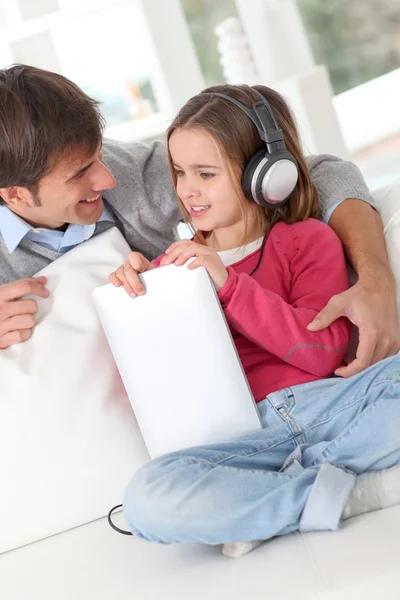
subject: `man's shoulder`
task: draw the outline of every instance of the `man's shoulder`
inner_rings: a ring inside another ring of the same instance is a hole
[[[177,213],[175,207],[176,203],[170,174],[165,146],[161,141],[156,141],[150,144],[139,142],[124,142],[106,139],[103,142],[103,158],[104,162],[116,179],[116,186],[110,190],[106,190],[103,196],[113,212],[120,213],[131,222],[134,214],[145,211],[149,216],[160,204],[166,211]],[[162,217],[155,215],[152,219]]]
[[[114,175],[117,176],[122,172],[123,175],[133,171],[143,171],[150,161],[153,163],[157,163],[159,168],[163,167],[167,167],[167,156],[164,144],[160,141],[156,141],[149,144],[135,141],[125,142],[104,138],[102,148],[104,161]]]
[[[27,247],[18,246],[11,254],[3,238],[0,233],[0,285],[14,281],[26,277],[32,277],[53,260],[48,256],[37,254]]]

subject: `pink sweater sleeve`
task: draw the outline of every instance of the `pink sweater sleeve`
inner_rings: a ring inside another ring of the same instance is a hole
[[[341,364],[348,345],[351,325],[347,319],[340,318],[329,327],[319,332],[308,331],[306,327],[332,296],[343,291],[349,287],[347,271],[342,245],[333,231],[322,223],[311,219],[305,222],[281,227],[274,240],[266,249],[260,269],[266,261],[277,261],[282,263],[281,273],[288,273],[288,301],[268,289],[245,273],[238,274],[229,266],[229,279],[218,294],[228,323],[254,343],[288,363],[316,376],[329,376]],[[258,277],[262,281],[262,271]]]

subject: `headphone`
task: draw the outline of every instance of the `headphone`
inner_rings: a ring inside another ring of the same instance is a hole
[[[259,95],[260,100],[254,103],[251,109],[235,99],[225,94],[216,92],[208,92],[211,95],[220,97],[234,104],[239,108],[249,117],[256,127],[259,135],[266,147],[260,150],[249,160],[244,169],[241,182],[244,194],[250,200],[254,201],[262,207],[275,209],[288,198],[295,188],[298,178],[298,170],[297,163],[294,157],[286,148],[282,131],[278,126],[269,103],[258,90],[252,88]]]

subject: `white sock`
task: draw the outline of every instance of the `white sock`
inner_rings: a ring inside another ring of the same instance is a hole
[[[360,514],[386,508],[400,503],[400,464],[391,468],[383,470],[369,472],[356,477],[356,481],[343,512],[342,517],[343,520],[353,517]]]
[[[345,520],[361,514],[378,510],[390,507],[400,503],[400,464],[389,469],[369,472],[358,476],[343,511],[342,519]],[[254,541],[225,543],[222,548],[222,553],[229,558],[239,558],[247,554],[262,544],[266,540],[256,540]]]
[[[224,544],[222,548],[222,552],[226,557],[231,558],[239,558],[247,554],[262,544],[265,540],[253,540],[255,541],[241,542],[236,542],[228,543]]]

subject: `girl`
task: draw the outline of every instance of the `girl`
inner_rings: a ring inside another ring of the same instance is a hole
[[[400,502],[400,466],[400,438],[396,423],[400,416],[400,357],[389,358],[348,379],[332,377],[344,357],[349,340],[350,323],[341,318],[321,332],[312,332],[306,327],[332,296],[349,287],[343,249],[332,229],[320,222],[318,196],[309,176],[293,117],[281,95],[263,86],[225,85],[209,88],[187,102],[171,125],[167,135],[170,166],[181,210],[195,237],[175,243],[153,265],[138,253],[131,253],[125,263],[109,279],[134,297],[145,293],[137,273],[168,264],[182,265],[194,258],[187,268],[205,267],[212,279],[259,410],[264,429],[228,443],[187,449],[158,458],[142,467],[131,480],[124,498],[124,515],[135,536],[160,543],[181,542],[223,543],[226,556],[241,556],[266,539],[299,529],[305,531],[337,528],[341,519]]]

